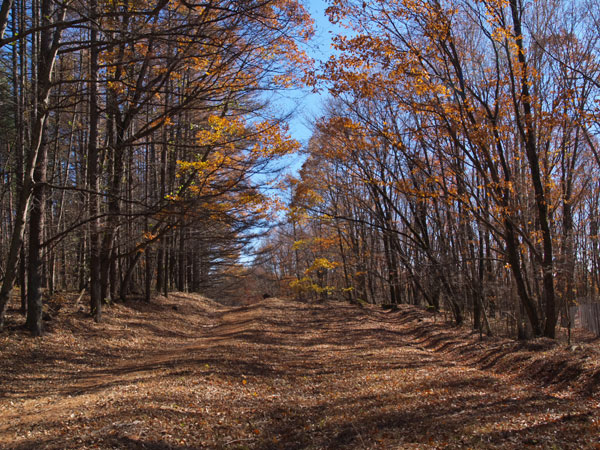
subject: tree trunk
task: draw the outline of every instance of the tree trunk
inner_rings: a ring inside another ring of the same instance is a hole
[[[157,274],[156,283],[156,290],[159,294],[163,291],[164,277],[164,263],[163,265],[164,258],[164,254],[163,250],[164,242],[163,243],[164,238],[163,237],[159,243],[159,246],[156,257],[156,276]]]
[[[41,245],[43,238],[43,233],[45,206],[45,192],[44,185],[45,181],[47,146],[43,143],[43,149],[40,154],[39,165],[36,169],[35,176],[36,183],[33,192],[29,226],[28,276],[27,297],[27,313],[26,326],[34,336],[39,336],[43,333],[42,310],[42,264]]]
[[[153,272],[153,264],[152,251],[150,246],[148,246],[145,251],[145,293],[144,297],[145,301],[149,303],[151,300],[151,293],[152,289],[151,288],[152,284]]]
[[[543,335],[554,339],[557,316],[555,298],[552,237],[549,224],[548,207],[543,186],[536,142],[536,137],[529,85],[527,62],[525,58],[525,50],[523,46],[523,38],[520,11],[516,0],[511,0],[510,5],[513,22],[515,39],[518,53],[518,60],[521,67],[520,85],[521,93],[519,100],[522,104],[523,110],[523,117],[521,121],[517,104],[515,107],[519,132],[524,140],[535,197],[538,218],[542,234],[542,244],[543,248],[542,267],[543,292],[545,303],[545,320]],[[539,333],[534,329],[535,334]]]
[[[49,101],[53,68],[58,50],[62,28],[58,26],[53,29],[49,27],[42,31],[40,59],[37,72],[38,92],[36,99],[37,107],[30,148],[28,153],[22,189],[19,196],[9,252],[6,262],[7,268],[0,292],[0,330],[4,324],[6,308],[17,272],[19,254],[23,241],[34,184],[34,172],[37,167],[48,113]],[[42,0],[42,21],[47,24],[51,16],[51,0]],[[61,22],[64,18],[65,12],[63,8],[56,21]]]
[[[101,246],[99,230],[99,220],[95,218],[99,212],[99,199],[97,193],[99,189],[98,162],[99,157],[98,146],[98,103],[97,99],[98,93],[97,87],[99,50],[97,45],[98,33],[96,21],[92,19],[90,34],[90,72],[88,85],[89,97],[89,130],[87,163],[88,161],[88,209],[91,220],[89,227],[90,283],[90,313],[96,322],[100,322],[102,313],[102,289],[101,266]],[[95,18],[97,6],[97,0],[90,0],[90,16]]]

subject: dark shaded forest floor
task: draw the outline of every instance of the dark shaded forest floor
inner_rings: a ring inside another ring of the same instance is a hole
[[[33,339],[16,326],[16,312],[11,313],[8,329],[0,334],[0,448],[7,449],[213,449],[430,448],[497,448],[600,449],[600,373],[597,340],[570,348],[542,339],[522,344],[503,339],[482,339],[466,330],[452,328],[412,306],[390,311],[331,302],[318,305],[271,299],[252,305],[232,309],[190,294],[172,294],[168,299],[158,298],[149,305],[134,301],[109,307],[102,324],[94,324],[73,301],[68,300],[49,326],[49,333],[42,339]]]

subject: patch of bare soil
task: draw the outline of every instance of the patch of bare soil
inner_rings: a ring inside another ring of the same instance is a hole
[[[600,448],[600,413],[596,377],[598,360],[592,346],[566,350],[546,341],[521,344],[499,339],[478,340],[477,336],[436,323],[425,313],[410,307],[391,312],[336,303],[313,305],[270,298],[250,306],[230,308],[194,295],[174,294],[167,298],[156,298],[151,305],[136,301],[109,307],[101,324],[94,324],[70,298],[51,322],[51,331],[42,339],[34,339],[13,325],[0,335],[0,449],[167,449],[434,448],[577,449]],[[556,366],[564,355],[570,364]],[[577,371],[570,369],[572,361],[579,361]]]

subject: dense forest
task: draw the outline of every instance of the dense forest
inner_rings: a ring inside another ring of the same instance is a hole
[[[298,178],[289,181],[292,197],[287,223],[272,233],[266,245],[272,252],[265,266],[282,284],[284,292],[315,298],[337,295],[352,301],[392,304],[409,303],[446,311],[459,325],[469,316],[475,328],[491,335],[503,322],[514,337],[546,336],[554,339],[558,325],[571,327],[574,307],[597,303],[600,262],[598,241],[600,156],[598,152],[599,34],[600,5],[593,1],[455,1],[419,0],[391,2],[333,1],[328,11],[331,21],[349,30],[334,39],[335,54],[323,65],[314,82],[326,84],[333,94],[306,150],[308,156]]]
[[[62,290],[89,293],[89,313],[100,322],[103,304],[172,291],[218,292],[228,278],[238,279],[239,295],[269,294],[307,300],[334,298],[359,303],[419,305],[448,314],[458,325],[470,319],[474,328],[493,335],[501,324],[517,337],[555,337],[558,326],[571,327],[574,306],[595,303],[600,284],[598,106],[600,87],[600,4],[592,0],[570,1],[472,0],[331,1],[326,13],[342,32],[334,37],[332,58],[318,63],[309,56],[314,23],[305,6],[294,0],[211,0],[204,2],[165,0],[2,0],[0,12],[0,83],[2,108],[0,142],[0,327],[9,303],[18,300],[32,334],[42,334],[43,300]],[[304,149],[292,137],[285,112],[269,101],[272,93],[300,86],[327,94],[322,116],[314,119],[313,135]],[[299,153],[306,159],[299,173],[281,177],[281,157]]]
[[[142,293],[149,300],[152,291],[197,291],[219,282],[219,276],[236,265],[247,243],[270,219],[274,205],[267,193],[274,181],[272,160],[296,150],[299,144],[289,137],[283,118],[268,103],[269,93],[298,82],[309,62],[300,46],[312,33],[311,18],[296,1],[239,2],[235,0],[200,2],[174,1],[105,1],[3,0],[0,17],[2,116],[0,144],[1,191],[0,253],[1,257],[0,326],[15,282],[20,288],[22,311],[27,313],[27,326],[35,335],[42,332],[42,292],[48,296],[59,290],[86,290],[90,297],[90,312],[99,322],[103,303],[124,299],[132,292]]]

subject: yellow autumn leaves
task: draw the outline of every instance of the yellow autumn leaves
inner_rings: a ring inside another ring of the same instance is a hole
[[[250,152],[250,156],[261,156],[265,157],[282,156],[299,150],[300,144],[289,136],[287,125],[275,120],[267,120],[249,124],[240,118],[212,115],[208,117],[206,126],[196,133],[196,144],[200,147],[212,147],[235,152],[242,151]],[[185,164],[180,162],[180,167]],[[202,165],[198,169],[203,169]]]
[[[202,211],[209,212],[213,221],[231,214],[267,218],[270,214],[274,214],[280,206],[277,197],[270,198],[258,189],[246,187],[247,180],[255,167],[268,164],[272,159],[298,151],[300,144],[289,136],[286,124],[272,120],[249,123],[238,117],[228,117],[221,115],[210,115],[195,136],[196,158],[177,161],[177,176],[186,186],[184,195],[169,195],[167,199],[174,202],[189,201],[197,201]],[[213,199],[219,197],[218,202]]]

